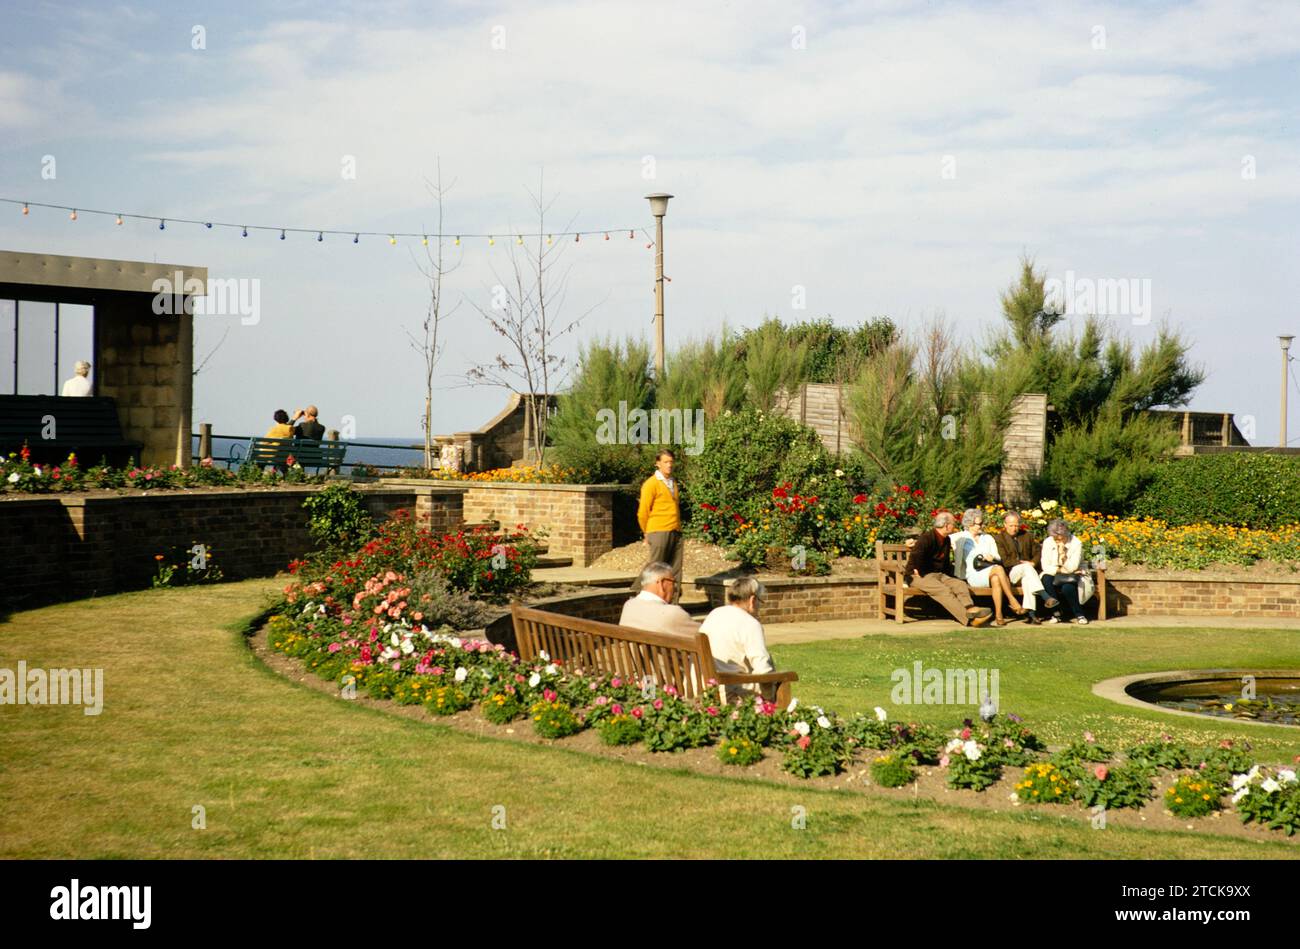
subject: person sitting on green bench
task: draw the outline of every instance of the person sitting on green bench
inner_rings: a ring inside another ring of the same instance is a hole
[[[318,411],[315,405],[309,405],[304,409],[297,409],[293,416],[293,421],[303,418],[293,429],[294,437],[319,441],[325,436],[325,427],[317,421]]]
[[[291,425],[288,413],[282,409],[277,409],[274,413],[273,417],[275,423],[269,428],[264,437],[267,438],[292,438],[294,435],[294,431]]]

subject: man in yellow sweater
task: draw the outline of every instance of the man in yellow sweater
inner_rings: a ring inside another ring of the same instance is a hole
[[[674,581],[671,601],[676,603],[680,596],[683,556],[683,548],[679,502],[681,489],[673,477],[674,454],[670,449],[662,448],[656,454],[656,472],[643,483],[637,515],[639,525],[648,543],[648,562],[662,562],[672,566]]]

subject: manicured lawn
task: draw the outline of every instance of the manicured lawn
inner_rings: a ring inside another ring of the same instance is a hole
[[[247,652],[239,628],[279,584],[258,581],[213,587],[137,593],[19,613],[0,627],[0,667],[103,667],[106,693],[103,714],[90,718],[73,706],[0,707],[0,857],[680,857],[1294,857],[1296,846],[1189,833],[1114,828],[1098,833],[1084,821],[1037,813],[997,812],[633,766],[572,751],[486,739],[343,702],[272,674]],[[1091,724],[1104,738],[1112,727],[1192,736],[1184,726],[1110,708],[1087,692],[1092,679],[1138,669],[1234,661],[1294,665],[1300,653],[1284,633],[1137,631],[1109,634],[1091,626],[1085,633],[1034,634],[1034,648],[1023,632],[909,641],[895,637],[786,647],[777,657],[803,674],[802,696],[850,712],[888,699],[888,670],[920,658],[928,664],[1002,665],[1002,699],[1050,737]],[[948,723],[953,711],[917,706],[918,716]],[[193,806],[206,808],[207,830],[191,829]],[[795,806],[807,808],[807,829],[790,828]],[[491,829],[495,805],[505,806],[506,830]],[[1205,727],[1215,735],[1241,733],[1227,725]]]
[[[1101,743],[1116,750],[1166,733],[1193,744],[1214,744],[1226,738],[1249,741],[1261,759],[1289,762],[1300,750],[1300,729],[1237,724],[1229,720],[1195,719],[1122,706],[1092,694],[1091,685],[1107,678],[1150,671],[1202,668],[1300,668],[1300,631],[1217,629],[1200,626],[1137,629],[1091,624],[1085,628],[1066,625],[1031,627],[1016,623],[999,630],[953,628],[952,634],[919,636],[875,635],[856,640],[834,640],[774,648],[777,665],[800,671],[799,696],[845,714],[879,705],[888,709],[891,719],[917,720],[952,728],[976,708],[937,705],[892,705],[892,671],[921,661],[925,669],[999,669],[1000,710],[1019,714],[1048,744],[1066,744],[1090,729]]]

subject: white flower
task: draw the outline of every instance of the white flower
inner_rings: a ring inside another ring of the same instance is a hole
[[[1247,787],[1243,787],[1231,796],[1231,800],[1234,805],[1249,793],[1250,789]]]
[[[800,721],[795,723],[793,727],[796,732],[805,737],[810,733],[810,727],[808,723],[803,721]]]
[[[397,657],[399,653],[397,649],[390,647],[386,647],[380,655],[381,660],[389,660]]]
[[[1232,787],[1234,791],[1238,790],[1248,785],[1250,781],[1250,777],[1245,774],[1237,774],[1232,777]]]
[[[458,684],[464,682],[468,675],[468,670],[464,667],[459,667],[455,670],[454,679]]]
[[[558,667],[554,663],[548,664],[545,668],[545,672],[549,675],[554,675],[558,671]]]
[[[974,740],[967,740],[962,747],[963,753],[968,760],[972,762],[978,760],[981,756],[981,752],[977,744]]]
[[[883,722],[887,720],[889,714],[881,707],[877,706],[874,710],[877,720]]]
[[[8,478],[8,482],[12,484],[17,483],[20,479],[20,475],[16,472],[10,474]]]
[[[798,704],[798,699],[793,697],[786,710],[787,714],[792,714]]]
[[[1254,765],[1247,774],[1248,779],[1253,780],[1259,775],[1260,770],[1259,765]]]
[[[1291,783],[1297,781],[1297,775],[1295,771],[1291,769],[1280,769],[1277,773],[1278,780],[1283,783]]]
[[[844,473],[843,470],[837,468],[835,471],[835,476],[838,477],[843,477]]]
[[[1270,777],[1263,781],[1260,786],[1266,792],[1271,794],[1279,790],[1281,786],[1277,781]]]
[[[402,655],[409,655],[413,653],[415,648],[409,639],[403,639],[400,648]]]
[[[40,466],[34,466],[34,474],[38,477],[43,476],[43,472]]]
[[[544,650],[539,650],[538,656],[541,660],[549,662],[550,658],[549,654]]]
[[[395,647],[400,645],[400,638],[397,632],[393,632],[390,637],[390,641],[391,645]]]
[[[1059,502],[1055,500],[1046,500],[1041,503],[1041,508],[1045,510],[1051,510],[1057,507]]]
[[[491,679],[493,674],[486,668],[482,668],[480,671],[484,678]]]
[[[945,754],[949,754],[963,747],[963,739],[955,738],[949,741],[945,747]]]
[[[534,672],[528,679],[528,683],[531,688],[536,688],[542,679],[538,673]]]
[[[325,614],[327,611],[325,605],[321,604],[316,611],[320,614]]]
[[[821,727],[828,730],[831,726],[831,722],[825,715],[818,717],[817,724]]]

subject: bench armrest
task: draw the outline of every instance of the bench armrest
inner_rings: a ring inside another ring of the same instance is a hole
[[[790,683],[798,681],[798,673],[791,671],[776,671],[776,672],[757,674],[735,673],[717,673],[716,678],[720,686],[732,685],[776,683],[778,685],[777,696],[777,704],[788,704],[791,697]]]

